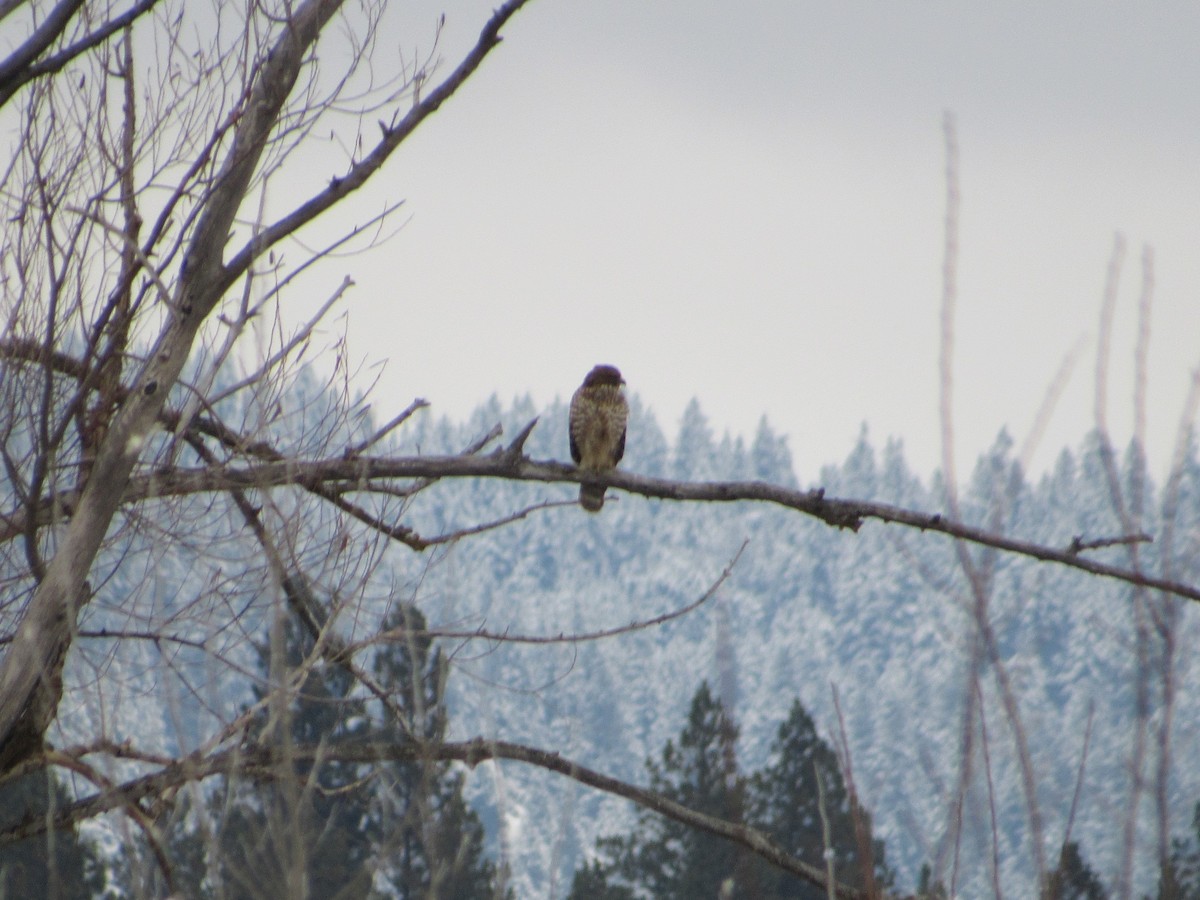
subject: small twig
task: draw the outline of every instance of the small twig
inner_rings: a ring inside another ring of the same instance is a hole
[[[471,443],[462,451],[463,455],[473,455],[477,453],[493,440],[499,438],[503,433],[503,428],[499,423],[495,423],[489,431]]]
[[[319,309],[281,346],[253,372],[234,384],[224,388],[215,395],[208,398],[205,402],[210,408],[259,380],[281,361],[287,358],[297,346],[308,340],[314,330],[328,312],[354,284],[350,277],[346,276],[336,290],[330,295]],[[184,424],[187,424],[188,417],[184,415]]]
[[[346,449],[343,453],[344,458],[349,459],[357,456],[367,449],[375,444],[392,431],[403,423],[419,410],[430,406],[429,402],[421,398],[417,398],[404,410],[364,441]]]
[[[363,647],[381,640],[397,640],[416,634],[429,637],[461,640],[482,639],[500,642],[536,644],[577,643],[600,640],[649,628],[683,617],[709,601],[729,577],[749,543],[747,539],[711,586],[697,599],[685,606],[646,620],[641,620],[603,630],[573,634],[545,635],[523,635],[504,632],[490,632],[483,629],[469,630],[425,629],[418,632],[404,628],[386,631],[371,639],[362,641],[352,647],[355,652]],[[568,505],[575,505],[575,501],[570,501]]]
[[[1142,259],[1142,287],[1138,305],[1138,330],[1134,358],[1135,385],[1134,390],[1134,437],[1139,453],[1144,454],[1146,447],[1147,387],[1147,375],[1154,287],[1154,255],[1151,245],[1144,245]],[[1134,505],[1140,512],[1143,488],[1140,465],[1134,467],[1136,496]]]
[[[511,463],[516,462],[523,457],[523,449],[526,442],[532,431],[538,422],[538,417],[534,417],[530,422],[523,427],[506,449],[502,451],[498,451],[503,459]]]
[[[999,845],[1000,833],[998,825],[994,780],[990,752],[990,742],[987,727],[985,705],[980,680],[974,679],[974,686],[977,696],[980,733],[980,744],[986,780],[991,839],[991,872],[993,893],[997,900],[1003,897],[1000,879],[1000,854]]]
[[[840,697],[835,684],[830,684],[833,704],[838,725],[838,735],[836,747],[844,783],[850,800],[860,873],[867,897],[875,898],[881,896],[875,877],[875,859],[871,833],[864,816],[864,809],[860,801],[854,773],[851,752],[846,730],[844,714],[840,702]]]
[[[1075,788],[1067,819],[1062,845],[1064,849],[1070,840],[1083,784],[1087,758],[1092,732],[1095,711],[1094,702],[1089,702],[1087,723],[1084,736],[1080,762],[1078,768]],[[1060,869],[1062,864],[1062,860],[1060,855]]]
[[[1095,376],[1094,418],[1098,430],[1107,441],[1107,398],[1108,364],[1110,354],[1112,325],[1117,299],[1120,278],[1125,252],[1125,237],[1119,232],[1114,235],[1113,247],[1110,255],[1102,300],[1099,327]]]
[[[1075,556],[1082,552],[1111,546],[1128,545],[1140,543],[1151,543],[1154,539],[1151,535],[1144,533],[1133,534],[1085,541],[1081,536],[1076,535],[1066,549],[1068,555]]]
[[[362,507],[347,500],[341,495],[340,491],[328,489],[317,483],[303,485],[307,490],[324,499],[348,515],[383,535],[404,544],[417,551],[425,549],[429,542],[423,540],[412,528],[398,523],[389,524]]]
[[[1081,336],[1063,359],[1058,370],[1046,390],[1031,427],[1022,444],[1017,457],[1024,471],[1030,470],[1033,455],[1043,436],[1053,413],[1082,354],[1086,345],[1086,338]]]
[[[947,110],[943,119],[943,133],[946,157],[945,168],[946,198],[944,221],[944,233],[939,373],[941,441],[943,472],[947,506],[952,517],[958,518],[956,463],[954,449],[953,396],[953,357],[955,338],[955,316],[957,296],[957,271],[959,215],[959,165],[956,123],[953,113]]]
[[[504,433],[501,424],[495,423],[489,431],[467,445],[462,452],[462,456],[470,456],[476,454],[492,441],[500,437]],[[417,480],[406,490],[404,496],[411,497],[433,485],[440,479],[438,475]]]
[[[494,530],[517,521],[524,519],[534,512],[545,509],[561,507],[573,507],[578,505],[576,500],[562,500],[558,501],[546,501],[530,505],[507,516],[477,525],[425,539],[421,538],[411,531],[416,549],[423,550],[432,546],[454,542],[464,537],[476,535],[488,531]]]
[[[173,295],[171,290],[146,254],[137,244],[124,227],[120,227],[109,222],[98,214],[84,208],[69,206],[67,210],[96,225],[117,239],[125,253],[130,254],[140,267],[139,271],[148,278],[156,290],[164,305],[173,305]]]

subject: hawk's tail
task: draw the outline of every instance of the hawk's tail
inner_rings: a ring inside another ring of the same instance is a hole
[[[604,502],[605,486],[600,486],[583,484],[580,489],[580,503],[584,510],[594,513],[600,511]]]

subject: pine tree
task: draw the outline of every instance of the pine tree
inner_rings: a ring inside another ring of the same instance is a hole
[[[861,888],[872,882],[879,890],[891,887],[892,877],[885,865],[883,843],[872,840],[869,814],[853,803],[844,784],[834,751],[821,738],[798,699],[773,743],[770,764],[747,779],[738,773],[735,747],[738,731],[704,682],[692,701],[688,723],[677,742],[668,741],[660,762],[648,761],[651,789],[692,809],[731,822],[746,822],[766,832],[794,857],[823,869],[826,845],[819,797],[823,791],[825,817],[829,820],[836,879]],[[627,900],[636,896],[663,898],[717,897],[768,900],[825,900],[826,890],[781,871],[732,843],[642,810],[633,835],[603,838],[597,842],[598,858],[576,871],[569,900]]]
[[[376,680],[393,691],[394,709],[383,710],[379,725],[372,725],[369,702],[353,693],[353,675],[337,665],[317,665],[309,670],[287,709],[267,708],[252,728],[256,740],[276,745],[286,758],[287,747],[325,747],[329,754],[317,764],[298,761],[264,779],[250,776],[230,777],[223,795],[213,798],[201,817],[203,825],[180,817],[170,839],[179,889],[188,897],[240,898],[363,898],[377,894],[401,900],[420,897],[489,898],[502,896],[496,866],[485,857],[483,824],[463,798],[463,778],[446,764],[428,760],[363,764],[337,760],[337,744],[358,741],[405,743],[417,738],[434,743],[444,738],[447,721],[442,701],[447,669],[440,652],[432,648],[423,617],[414,607],[400,607],[382,627],[398,639],[380,648],[373,665]],[[313,646],[309,635],[290,619],[284,626],[282,662],[270,679],[277,684],[305,661]],[[259,648],[264,671],[271,670],[269,648]],[[206,844],[212,852],[196,852]]]
[[[610,868],[597,859],[586,863],[575,872],[570,892],[568,896],[569,900],[636,900],[637,895],[627,886],[611,883],[609,878]]]
[[[703,480],[714,477],[715,450],[712,431],[707,419],[702,411],[698,400],[694,397],[684,410],[675,444],[674,471],[675,477],[687,480]]]
[[[891,879],[885,865],[883,843],[872,839],[870,815],[853,801],[845,786],[837,758],[832,748],[818,735],[812,719],[797,698],[772,743],[769,764],[750,778],[752,820],[793,856],[823,870],[826,864],[825,819],[829,824],[829,848],[832,852],[836,880],[857,887],[890,885]],[[795,898],[799,900],[823,900],[827,891],[787,873],[771,870],[763,887],[762,897]],[[824,798],[824,821],[820,797]]]
[[[634,394],[629,399],[630,406],[629,433],[637,435],[637,440],[631,442],[627,445],[622,467],[654,477],[668,477],[672,450],[651,410],[647,408],[638,395]],[[565,407],[561,420],[566,425]]]
[[[1173,839],[1169,858],[1162,863],[1156,900],[1200,900],[1200,802],[1194,810],[1191,834],[1185,838],[1177,838]]]
[[[308,671],[290,703],[270,705],[257,719],[252,729],[256,742],[274,745],[286,761],[289,747],[325,746],[331,757],[316,765],[303,761],[281,764],[267,781],[251,775],[231,777],[211,810],[217,854],[211,877],[215,896],[232,900],[267,898],[364,897],[371,888],[373,841],[363,822],[370,814],[371,796],[362,779],[369,773],[364,767],[336,759],[336,744],[368,736],[366,702],[351,697],[352,676],[342,668],[317,664]],[[313,644],[307,633],[291,618],[283,625],[282,658],[272,663],[270,647],[260,647],[261,664],[269,683],[281,684],[303,664]],[[256,690],[260,700],[265,689]]]
[[[0,845],[0,897],[37,897],[49,900],[70,900],[105,896],[105,867],[96,850],[72,828],[28,837],[16,843]],[[65,788],[45,769],[0,785],[0,833],[24,822],[43,818],[54,809],[68,804],[70,800]]]
[[[485,835],[482,823],[463,798],[463,776],[444,763],[424,760],[394,763],[381,768],[383,815],[379,819],[380,837],[391,849],[384,869],[386,881],[397,897],[491,898],[497,894],[498,872],[484,852]],[[398,639],[376,657],[374,669],[377,682],[397,689],[393,698],[404,719],[398,720],[393,710],[384,710],[382,739],[401,742],[411,733],[432,744],[444,739],[448,722],[442,700],[449,668],[440,650],[433,648],[422,613],[413,606],[401,605],[384,624],[384,632],[395,633]]]
[[[1048,877],[1046,887],[1043,893],[1043,900],[1107,900],[1107,893],[1095,872],[1089,866],[1082,856],[1077,842],[1071,841],[1063,845],[1058,867]]]
[[[933,876],[933,870],[930,864],[927,862],[922,865],[919,876],[917,890],[915,896],[916,900],[947,900],[949,895],[943,883],[939,880],[935,880]]]
[[[765,415],[760,420],[750,452],[752,477],[758,479],[794,488],[797,483],[791,454],[787,446],[787,437],[774,434]]]
[[[665,900],[687,900],[698,897],[758,897],[751,887],[754,861],[749,852],[725,840],[642,809],[634,834],[600,839],[597,846],[601,859],[576,874],[570,900],[614,900],[635,896],[651,896]],[[692,702],[687,723],[677,742],[668,740],[659,761],[646,761],[651,789],[695,811],[729,821],[744,820],[745,780],[737,773],[734,749],[738,731],[705,682],[700,686]]]

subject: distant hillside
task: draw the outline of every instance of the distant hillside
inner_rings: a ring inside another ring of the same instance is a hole
[[[742,731],[741,753],[747,766],[761,765],[768,741],[797,695],[831,738],[837,731],[831,688],[839,694],[857,783],[905,883],[913,883],[921,862],[954,852],[945,842],[960,765],[964,708],[975,649],[970,593],[949,539],[870,523],[858,534],[837,532],[799,515],[761,505],[691,506],[623,496],[594,518],[575,508],[553,509],[427,558],[401,554],[396,563],[433,622],[514,633],[554,635],[608,628],[676,609],[701,595],[747,539],[748,548],[719,596],[691,616],[658,628],[581,645],[464,645],[452,685],[456,733],[495,735],[553,749],[614,775],[643,781],[642,762],[680,729],[688,700],[702,678],[718,681],[717,638],[724,627],[735,664],[723,681]],[[1072,835],[1107,879],[1115,873],[1129,798],[1137,684],[1137,608],[1129,586],[1001,554],[991,561],[989,620],[1029,747],[1048,854],[1055,860],[1075,788],[1089,715],[1093,733]],[[1023,482],[1004,434],[977,464],[963,497],[964,515],[1028,539],[1064,548],[1076,536],[1099,538],[1121,534],[1095,440],[1078,453],[1063,452],[1052,473],[1034,485]],[[628,807],[540,773],[507,765],[497,782],[475,776],[475,798],[498,812],[523,896],[544,896],[551,878],[561,892],[583,848],[632,819]],[[990,773],[984,769],[977,725],[959,866],[969,882],[985,877],[991,854],[988,778],[996,799],[1003,881],[1016,896],[1031,888],[1030,817],[993,665],[979,662]],[[635,399],[626,464],[631,471],[693,479],[760,479],[795,484],[787,443],[764,422],[752,440],[716,436],[693,403],[673,441]],[[899,443],[874,450],[865,431],[845,462],[799,479],[836,496],[886,501],[916,509],[941,510],[937,485],[924,485],[907,470]],[[541,417],[527,450],[534,457],[566,458],[565,407],[536,410],[524,400],[504,409],[494,400],[461,426],[426,417],[405,439],[427,453],[458,450],[499,420],[510,434],[535,415]],[[411,515],[427,532],[496,517],[539,499],[573,495],[568,487],[482,483],[446,484],[419,500]],[[1192,760],[1200,749],[1200,698],[1183,687],[1195,677],[1187,654],[1171,663],[1177,691],[1171,751],[1175,760]],[[1196,578],[1197,467],[1194,457],[1185,475],[1184,505],[1177,512],[1175,576]],[[1200,795],[1200,768],[1177,764],[1169,780],[1174,824],[1183,830]],[[1152,804],[1143,797],[1137,877],[1148,885],[1157,876]],[[1177,647],[1195,646],[1198,612],[1182,601],[1167,601]],[[1147,489],[1145,530],[1160,535],[1157,494]],[[1150,674],[1151,722],[1161,714],[1161,677]],[[1161,542],[1140,548],[1142,566],[1155,570]],[[1092,555],[1125,564],[1128,550],[1118,546]],[[1145,651],[1157,666],[1163,642],[1150,638]],[[1161,613],[1161,598],[1152,597],[1145,615]],[[976,563],[985,565],[991,554],[971,548]]]
[[[665,625],[599,641],[545,645],[450,640],[452,734],[496,736],[551,749],[612,775],[644,783],[643,761],[679,731],[695,687],[707,677],[735,710],[744,767],[758,767],[793,698],[799,696],[831,743],[838,743],[833,689],[839,697],[857,785],[901,881],[911,887],[922,862],[959,858],[961,887],[991,877],[989,786],[994,798],[1002,881],[1012,896],[1031,895],[1030,819],[1014,739],[992,663],[977,654],[969,591],[951,540],[869,523],[856,535],[762,504],[693,505],[652,501],[615,493],[600,515],[588,516],[574,504],[537,512],[505,527],[418,554],[394,544],[367,558],[336,556],[337,517],[311,514],[300,497],[281,490],[271,498],[292,529],[308,570],[360,566],[372,605],[342,624],[349,634],[367,635],[391,603],[414,599],[435,629],[554,636],[608,629],[677,609],[699,598],[748,541],[729,582],[701,609]],[[1199,618],[1191,605],[1150,596],[1135,604],[1129,587],[1055,566],[969,549],[989,577],[989,622],[1029,749],[1048,855],[1058,853],[1092,716],[1091,741],[1072,834],[1096,870],[1110,881],[1116,872],[1129,800],[1140,652],[1151,670],[1145,686],[1151,728],[1162,718],[1162,660],[1168,659],[1175,690],[1169,788],[1173,827],[1185,828],[1200,786],[1200,691],[1190,689]],[[205,734],[210,713],[226,715],[245,699],[211,659],[250,664],[276,590],[259,574],[246,581],[256,549],[237,516],[204,496],[173,500],[190,515],[195,542],[161,550],[147,521],[111,547],[82,627],[137,629],[143,620],[168,621],[180,636],[205,645],[87,642],[73,659],[58,741],[89,734],[88,717],[104,716],[108,734],[136,734],[141,746],[191,747]],[[752,439],[717,436],[693,403],[673,439],[634,397],[625,469],[695,479],[747,478],[824,487],[829,495],[885,501],[917,509],[940,510],[939,488],[913,476],[896,441],[875,450],[866,433],[845,461],[816,473],[794,473],[786,442],[764,422]],[[597,835],[619,831],[634,820],[629,806],[539,770],[486,764],[472,774],[468,790],[512,868],[518,897],[561,896]],[[1096,441],[1062,454],[1051,475],[1029,485],[1014,468],[1009,440],[1001,434],[962,492],[965,516],[1053,546],[1120,534]],[[525,399],[506,406],[493,399],[462,424],[422,413],[402,428],[392,452],[457,453],[500,421],[510,436],[536,415],[541,417],[526,449],[535,458],[567,459],[566,406],[536,409]],[[426,536],[502,517],[535,502],[576,497],[572,486],[482,481],[440,482],[408,503],[400,519]],[[1184,474],[1176,519],[1174,577],[1199,579],[1200,470],[1193,455]],[[971,671],[978,671],[988,757],[976,719],[960,847],[946,843],[960,771],[965,703],[976,690]],[[289,401],[300,411],[272,425],[277,438],[303,443],[305,427],[323,416],[322,390],[303,377]],[[1157,873],[1153,802],[1143,793],[1137,834],[1138,882],[1149,890]],[[1143,529],[1160,536],[1159,492],[1147,486]],[[1157,570],[1162,540],[1139,549],[1142,566]],[[1158,752],[1153,731],[1148,733],[1146,771],[1152,775]],[[1124,563],[1129,550],[1115,546],[1092,555]],[[1179,656],[1165,658],[1162,633],[1169,633]]]

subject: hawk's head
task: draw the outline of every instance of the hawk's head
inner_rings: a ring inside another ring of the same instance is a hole
[[[615,366],[603,364],[599,364],[592,369],[585,378],[583,384],[585,388],[602,385],[618,386],[626,383]]]

